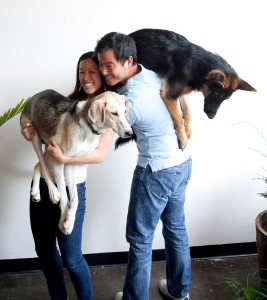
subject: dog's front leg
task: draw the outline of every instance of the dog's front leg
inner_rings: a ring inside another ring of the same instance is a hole
[[[192,136],[192,131],[191,116],[191,112],[189,106],[187,102],[186,96],[183,96],[179,97],[179,100],[183,116],[184,121],[185,131],[187,135],[187,137],[189,140]]]
[[[170,114],[174,124],[174,127],[178,135],[179,142],[179,146],[182,150],[183,149],[186,147],[187,143],[187,135],[185,131],[184,119],[182,118],[181,113],[178,106],[178,99],[167,99],[163,91],[161,89],[160,95],[161,93],[161,98],[162,98]]]
[[[60,195],[60,200],[59,204],[61,212],[59,223],[59,229],[65,234],[69,234],[69,232],[65,230],[64,223],[67,217],[68,211],[68,198],[66,189],[66,185],[64,177],[64,164],[60,163],[54,162],[53,166],[55,177],[56,182]]]

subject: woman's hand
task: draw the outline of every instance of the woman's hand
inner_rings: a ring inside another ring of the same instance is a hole
[[[31,141],[33,137],[33,136],[37,134],[37,131],[35,127],[32,122],[28,122],[22,127],[21,132],[22,134],[26,140]]]
[[[54,141],[50,141],[52,142],[48,145],[47,150],[52,157],[54,159],[62,163],[65,163],[65,157],[61,149],[58,144],[57,145]]]

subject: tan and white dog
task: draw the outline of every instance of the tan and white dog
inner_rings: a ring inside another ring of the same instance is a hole
[[[32,139],[32,143],[40,162],[34,167],[33,183],[31,194],[34,201],[40,201],[39,179],[42,173],[48,186],[50,199],[55,204],[59,202],[61,213],[59,224],[60,230],[65,234],[70,234],[73,229],[78,202],[77,190],[75,180],[75,165],[59,163],[51,159],[57,188],[52,179],[44,159],[42,147],[42,141],[48,146],[52,140],[59,145],[65,156],[82,156],[90,154],[99,144],[100,135],[110,128],[121,137],[124,138],[131,136],[133,132],[127,120],[128,106],[128,102],[124,97],[113,92],[105,92],[88,101],[71,100],[52,90],[45,90],[31,97],[21,114],[20,120],[21,130],[27,122],[32,121],[38,132]],[[66,185],[68,186],[70,194],[70,199],[67,198]],[[66,182],[64,178],[64,169],[65,168]]]

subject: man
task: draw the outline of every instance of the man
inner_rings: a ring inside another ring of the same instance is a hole
[[[149,300],[149,292],[152,250],[152,245],[155,229],[160,219],[162,220],[166,254],[166,270],[167,280],[160,280],[159,290],[170,299],[188,300],[191,280],[191,261],[187,234],[185,225],[184,210],[185,190],[191,176],[191,159],[188,146],[184,151],[179,149],[176,133],[171,118],[165,105],[160,96],[161,81],[157,74],[137,64],[137,53],[135,43],[130,36],[115,32],[111,32],[99,40],[95,50],[98,55],[100,71],[105,78],[107,84],[114,87],[118,93],[124,95],[130,101],[129,121],[136,135],[136,142],[139,153],[137,162],[132,181],[130,200],[128,211],[126,230],[126,238],[130,245],[127,270],[123,292],[117,293],[115,299],[132,300]]]

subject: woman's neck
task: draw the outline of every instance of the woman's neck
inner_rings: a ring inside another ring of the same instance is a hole
[[[86,98],[85,99],[85,100],[89,100],[102,93],[105,92],[105,88],[103,87],[102,87],[94,93],[90,94],[87,94]]]

